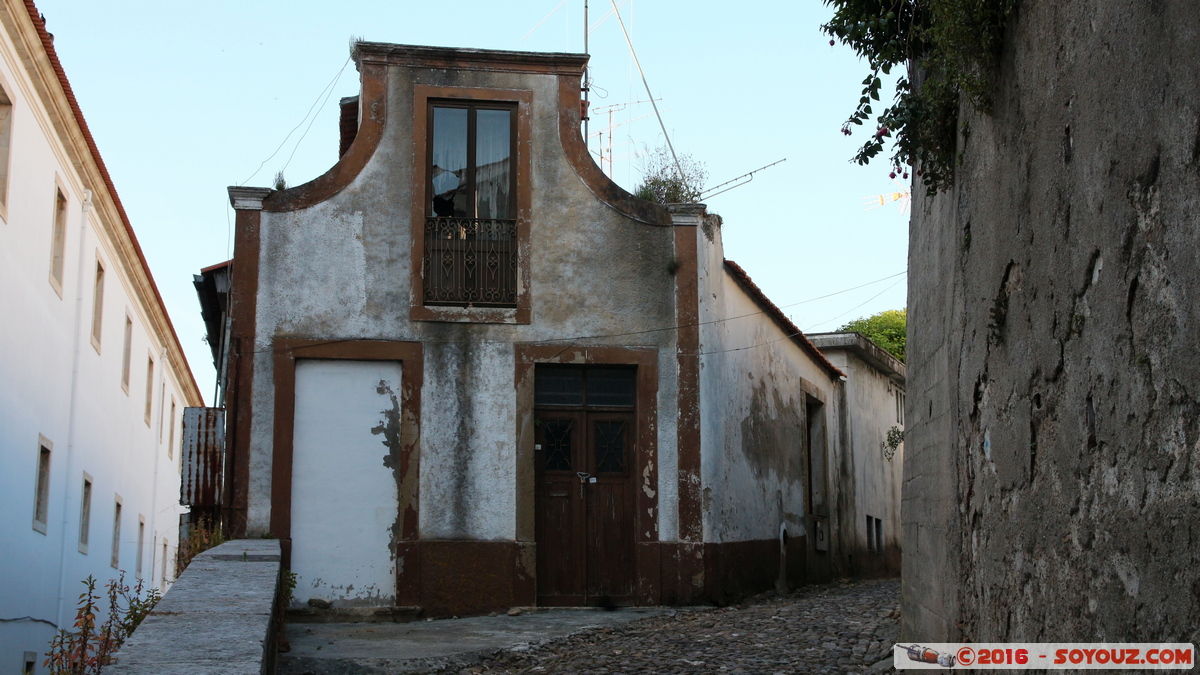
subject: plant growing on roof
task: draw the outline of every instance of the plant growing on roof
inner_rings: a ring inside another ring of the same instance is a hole
[[[662,204],[677,203],[695,203],[699,201],[703,188],[708,178],[707,168],[689,154],[679,154],[678,166],[666,145],[651,150],[645,148],[639,158],[639,168],[642,174],[642,181],[634,192],[637,197]]]
[[[1018,0],[824,0],[835,9],[833,18],[820,29],[831,37],[830,46],[840,40],[868,62],[870,73],[863,81],[863,92],[853,113],[842,126],[842,134],[851,135],[853,127],[872,121],[874,129],[852,160],[863,166],[883,150],[886,139],[893,139],[892,177],[912,166],[931,192],[948,189],[953,181],[960,103],[986,115],[991,110],[991,92],[1007,22]],[[871,103],[880,101],[881,74],[886,75],[897,65],[907,65],[908,75],[897,80],[894,103],[876,114]]]

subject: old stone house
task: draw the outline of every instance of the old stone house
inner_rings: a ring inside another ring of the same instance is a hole
[[[833,574],[830,536],[838,516],[830,500],[830,455],[837,452],[843,376],[721,251],[721,221],[698,204],[666,207],[636,199],[610,181],[594,164],[581,138],[580,80],[587,56],[357,43],[354,56],[361,76],[361,96],[343,101],[342,157],[324,176],[292,189],[229,188],[237,216],[234,260],[207,273],[231,273],[230,331],[225,362],[229,422],[228,511],[237,532],[278,537],[298,581],[294,601],[349,613],[416,611],[432,616],[501,610],[510,606],[718,602],[738,595]]]

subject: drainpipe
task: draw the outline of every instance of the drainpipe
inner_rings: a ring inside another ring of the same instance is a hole
[[[90,335],[90,325],[86,329],[82,321],[84,280],[86,273],[85,261],[89,259],[85,254],[89,217],[92,210],[92,191],[84,189],[83,194],[79,232],[79,260],[77,271],[74,344],[68,415],[68,430],[66,468],[67,481],[62,502],[62,521],[60,537],[59,586],[57,601],[56,617],[60,626],[71,625],[64,614],[64,606],[66,595],[66,558],[68,554],[67,538],[70,500],[75,472],[74,459],[76,440],[76,420],[79,392],[79,378],[82,344],[82,335],[85,331]]]

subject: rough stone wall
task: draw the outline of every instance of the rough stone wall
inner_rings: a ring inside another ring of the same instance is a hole
[[[1200,364],[1197,360],[1200,176],[1200,15],[1192,0],[1157,0],[1121,3],[1094,0],[1062,3],[1022,2],[1009,30],[992,116],[971,116],[953,191],[929,199],[917,189],[910,235],[909,375],[904,500],[903,638],[930,641],[1195,641],[1200,618],[1200,565],[1195,564],[1200,536]]]

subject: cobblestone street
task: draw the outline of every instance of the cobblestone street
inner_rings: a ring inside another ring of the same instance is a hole
[[[671,615],[658,616],[615,627],[591,629],[527,649],[507,651],[460,671],[464,673],[628,673],[649,674],[722,672],[756,674],[795,673],[864,673],[889,655],[898,634],[899,580],[887,580],[806,587],[783,598],[767,594],[729,608],[678,612]]]

